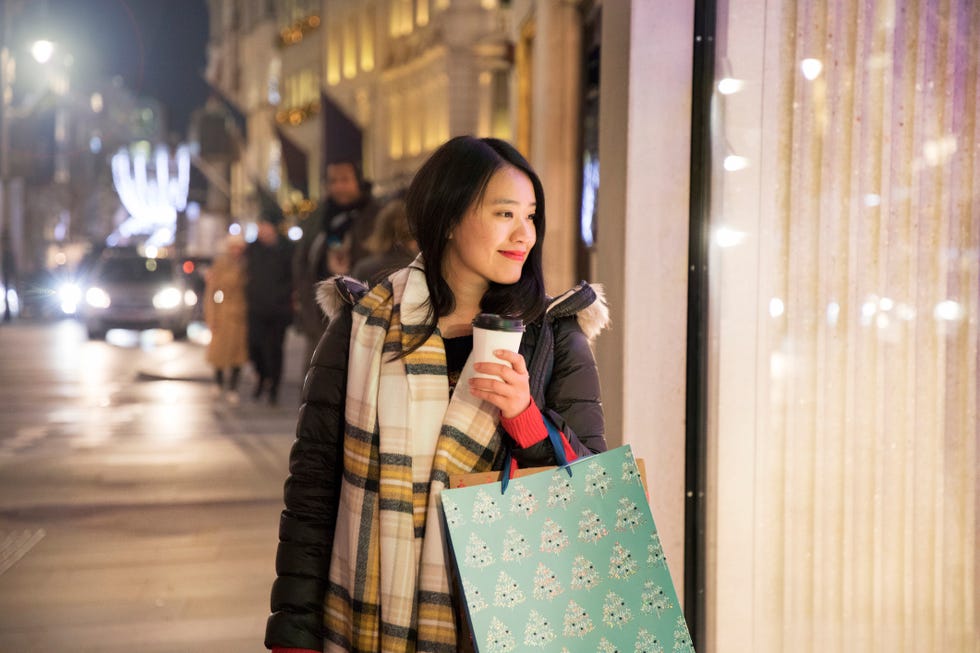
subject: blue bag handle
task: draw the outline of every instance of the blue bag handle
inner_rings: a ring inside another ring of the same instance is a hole
[[[567,460],[560,432],[548,415],[542,413],[542,417],[548,434],[548,438],[552,445],[559,468],[565,468],[570,478],[572,475],[572,470]],[[505,493],[509,483],[511,472],[512,444],[508,441],[505,453],[503,472],[501,480],[501,494]]]

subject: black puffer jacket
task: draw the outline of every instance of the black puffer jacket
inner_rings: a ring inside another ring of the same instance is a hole
[[[289,475],[284,488],[285,509],[280,519],[280,540],[276,560],[277,578],[273,584],[265,647],[285,647],[323,650],[322,612],[343,469],[344,406],[353,304],[368,290],[358,282],[345,278],[337,282],[334,291],[342,301],[342,309],[333,314],[315,352],[305,380],[295,442],[290,455]],[[606,450],[598,376],[589,341],[607,322],[604,304],[590,285],[582,284],[551,303],[543,322],[527,326],[520,350],[528,363],[532,395],[542,412],[546,412],[580,456]],[[551,444],[547,439],[531,447],[512,451],[521,468],[557,464]],[[502,467],[503,451],[497,456],[496,469]]]

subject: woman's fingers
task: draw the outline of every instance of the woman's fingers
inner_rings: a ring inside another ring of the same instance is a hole
[[[530,401],[529,380],[526,365],[522,356],[511,351],[499,350],[493,354],[511,364],[484,362],[474,364],[474,370],[480,373],[491,375],[498,378],[489,378],[475,377],[470,379],[470,390],[473,395],[489,402],[499,408],[505,417],[514,417],[526,408]]]
[[[501,350],[503,349],[493,351],[495,357],[509,362],[514,371],[518,372],[520,374],[526,374],[527,370],[526,363],[523,356],[518,353],[508,350]]]
[[[523,357],[519,354],[506,350],[497,350],[493,353],[499,358],[507,361],[510,365],[502,363],[490,362],[478,362],[474,364],[474,370],[484,374],[489,374],[498,377],[508,383],[515,383],[520,384],[522,379],[526,380],[528,375],[526,364]]]

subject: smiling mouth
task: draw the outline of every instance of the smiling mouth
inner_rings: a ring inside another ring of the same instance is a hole
[[[526,252],[520,251],[499,251],[502,255],[512,260],[519,261],[523,261],[526,257]]]

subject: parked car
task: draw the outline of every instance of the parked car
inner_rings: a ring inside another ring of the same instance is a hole
[[[79,314],[85,325],[90,339],[103,339],[107,331],[114,328],[137,329],[156,328],[170,330],[175,339],[185,339],[198,295],[189,287],[178,263],[172,259],[143,257],[130,251],[120,252],[106,250],[96,263],[87,277]]]

